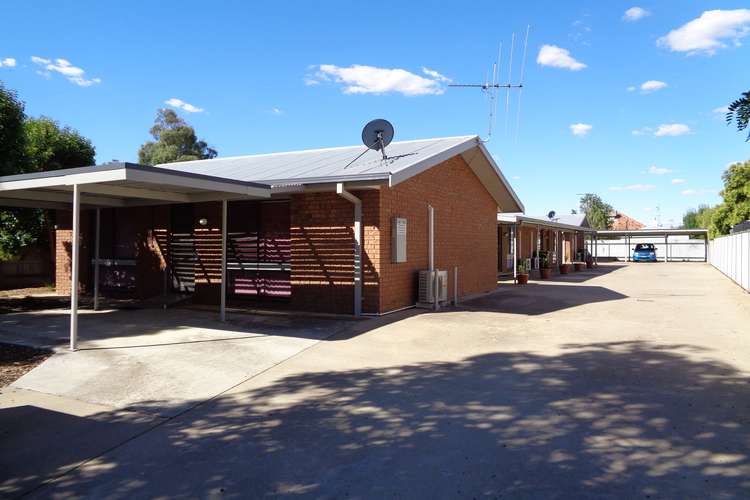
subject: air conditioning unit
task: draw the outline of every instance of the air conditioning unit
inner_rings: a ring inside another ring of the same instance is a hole
[[[437,274],[438,285],[437,283],[438,293],[438,302],[446,302],[448,291],[448,273],[444,270],[438,270],[434,272],[427,270],[423,270],[419,272],[419,279],[418,302],[424,304],[435,304],[435,287],[434,278]]]

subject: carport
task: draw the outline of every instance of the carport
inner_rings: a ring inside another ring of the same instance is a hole
[[[227,200],[263,199],[270,197],[270,187],[262,184],[123,162],[114,162],[103,165],[0,177],[0,206],[72,210],[70,349],[76,351],[78,332],[78,309],[80,254],[80,209],[96,209],[95,251],[94,308],[98,307],[98,295],[100,208],[129,207],[213,201],[222,201],[221,290],[220,319],[225,321],[226,311]]]
[[[664,262],[672,261],[689,260],[707,262],[708,258],[708,229],[700,229],[646,228],[634,230],[603,230],[597,231],[598,240],[596,244],[597,250],[600,245],[607,251],[607,255],[612,256],[611,248],[625,250],[624,261],[632,261],[633,241],[658,244],[664,243],[664,252],[660,259]],[[702,255],[683,258],[678,252],[675,256],[675,249],[685,248],[702,246]],[[690,236],[698,239],[695,243],[689,241]],[[670,241],[670,237],[679,237],[678,241]],[[619,257],[619,252],[615,252],[615,257]]]

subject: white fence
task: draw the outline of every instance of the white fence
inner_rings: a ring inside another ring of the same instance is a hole
[[[750,292],[750,231],[730,235],[714,239],[710,242],[709,255],[709,261],[712,265],[746,290]]]
[[[687,235],[672,235],[668,237],[668,244],[665,244],[664,237],[634,236],[629,239],[623,237],[611,239],[598,239],[596,246],[597,257],[604,259],[615,259],[621,261],[625,261],[632,257],[635,248],[638,243],[653,243],[656,248],[657,259],[662,262],[666,254],[667,261],[706,261],[706,250],[704,239],[692,239]]]

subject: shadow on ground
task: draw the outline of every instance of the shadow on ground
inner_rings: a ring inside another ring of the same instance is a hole
[[[307,373],[283,378],[270,385],[216,399],[97,459],[92,466],[69,473],[54,486],[56,495],[85,494],[92,497],[195,496],[257,497],[279,495],[308,497],[403,498],[750,498],[750,379],[724,363],[701,360],[702,352],[694,347],[635,341],[568,345],[556,356],[542,356],[529,352],[488,354],[454,362],[418,363],[389,368]],[[54,492],[40,489],[40,497]]]
[[[496,292],[478,297],[460,304],[460,309],[474,311],[483,311],[525,315],[539,315],[587,304],[624,299],[629,297],[605,287],[590,285],[561,285],[537,280],[526,285],[502,288]]]

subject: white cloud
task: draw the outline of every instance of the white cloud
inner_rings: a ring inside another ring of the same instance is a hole
[[[635,86],[630,86],[625,89],[629,92],[633,92],[638,88]]]
[[[638,21],[639,20],[650,15],[650,11],[640,7],[635,6],[626,10],[623,16],[623,20],[630,22]]]
[[[518,175],[515,175],[511,178],[515,180],[519,180],[522,178]]]
[[[729,111],[728,106],[721,106],[723,107],[719,107],[712,109],[713,113],[720,114],[724,115],[725,114]]]
[[[540,50],[537,59],[537,63],[541,65],[578,71],[587,67],[587,65],[573,58],[568,50],[552,45],[543,45]]]
[[[657,45],[675,52],[686,52],[690,54],[703,53],[709,55],[715,54],[716,50],[727,46],[726,40],[737,46],[741,45],[741,39],[750,32],[750,9],[737,9],[735,10],[717,10],[705,11],[697,18],[670,32],[657,40]]]
[[[675,178],[671,180],[671,183],[676,185],[678,184],[682,184],[686,183],[686,180],[681,178]]]
[[[585,136],[592,130],[593,126],[589,124],[579,123],[571,124],[569,127],[573,135],[578,136]]]
[[[373,94],[398,93],[406,96],[429,95],[439,95],[444,93],[445,89],[441,83],[447,80],[423,77],[403,69],[395,68],[384,68],[362,65],[352,65],[348,67],[343,67],[327,64],[312,67],[317,70],[312,74],[305,77],[305,85],[315,85],[322,82],[333,82],[343,86],[343,92],[347,94]],[[446,78],[436,72],[440,78]]]
[[[650,212],[654,209],[651,207],[647,207],[642,210],[645,212]]]
[[[651,165],[648,171],[650,174],[657,175],[663,175],[668,174],[673,172],[673,170],[666,168],[660,167],[656,167],[655,165]]]
[[[685,196],[704,195],[713,195],[717,194],[717,191],[712,189],[686,189],[681,191],[681,195]]]
[[[15,67],[16,65],[16,59],[14,58],[6,57],[8,58],[1,59],[0,62],[0,67]]]
[[[434,70],[422,66],[422,72],[435,80],[448,83],[453,81],[449,78]]]
[[[651,184],[633,184],[631,185],[610,187],[609,190],[614,191],[647,191],[651,190],[655,188],[655,186]]]
[[[190,113],[194,113],[203,112],[204,109],[195,106],[180,99],[176,98],[171,98],[163,102],[168,105],[185,111]]]
[[[682,124],[663,124],[658,126],[658,127],[654,133],[654,135],[658,137],[667,136],[679,136],[689,134],[691,131],[688,125]]]
[[[667,87],[669,85],[665,82],[656,80],[648,80],[640,85],[640,90],[644,93],[649,93],[657,91]]]
[[[70,81],[78,86],[87,87],[101,82],[101,78],[93,78],[89,79],[85,77],[85,72],[82,68],[74,66],[67,60],[62,58],[58,58],[53,61],[52,60],[32,55],[31,60],[36,64],[44,66],[44,72],[37,71],[37,73],[48,78],[54,72],[61,74]]]
[[[284,111],[277,107],[273,107],[271,111],[271,113],[277,116],[284,114]]]

